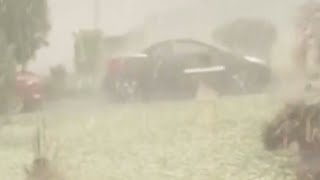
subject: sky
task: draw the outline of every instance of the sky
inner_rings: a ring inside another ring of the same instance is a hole
[[[155,41],[171,38],[180,37],[189,37],[201,40],[210,41],[210,35],[213,29],[219,25],[226,23],[240,17],[260,17],[268,19],[276,25],[285,34],[292,23],[297,6],[303,2],[303,0],[99,0],[100,20],[98,26],[103,30],[106,35],[117,35],[125,33],[142,24],[147,20],[152,20],[152,35]],[[61,63],[65,65],[68,69],[72,71],[73,46],[73,34],[77,29],[88,28],[92,28],[94,23],[94,0],[49,0],[50,20],[52,28],[48,37],[49,46],[41,49],[37,52],[36,60],[31,63],[30,69],[40,73],[46,73],[50,66]]]

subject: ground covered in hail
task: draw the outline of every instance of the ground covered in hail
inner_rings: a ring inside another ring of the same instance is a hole
[[[158,102],[143,104],[118,104],[96,103],[92,101],[68,101],[52,104],[40,112],[9,117],[2,117],[0,131],[0,177],[4,180],[22,180],[24,175],[24,167],[31,163],[33,156],[33,138],[38,119],[44,119],[47,127],[47,138],[55,154],[54,159],[56,164],[62,169],[69,179],[86,180],[139,180],[143,179],[148,180],[190,180],[275,180],[294,179],[295,154],[286,151],[271,153],[264,150],[261,139],[261,129],[264,123],[270,120],[281,105],[274,102],[267,96],[252,96],[248,97],[228,97],[218,98],[208,101]]]

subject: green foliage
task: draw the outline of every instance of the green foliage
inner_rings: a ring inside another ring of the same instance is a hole
[[[68,76],[66,68],[62,65],[59,64],[50,68],[50,76],[46,82],[45,89],[46,87],[46,91],[50,99],[51,98],[58,98],[62,97],[67,94],[67,76]]]
[[[46,0],[0,0],[0,25],[7,40],[9,45],[13,45],[14,49],[14,54],[15,58],[19,64],[26,64],[34,55],[37,49],[47,44],[45,39],[50,27],[48,20],[48,13],[47,15],[48,8]]]
[[[1,54],[0,61],[0,108],[0,112],[7,112],[9,105],[10,102],[14,96],[15,78],[15,62],[13,56],[13,50],[12,46],[8,46],[7,40],[2,30],[0,28],[0,56]]]
[[[8,112],[12,106],[11,105],[15,98],[15,77],[16,65],[19,64],[23,66],[34,56],[37,49],[47,44],[45,39],[50,27],[48,23],[47,8],[47,0],[0,0],[0,93],[0,111],[4,112]]]
[[[223,45],[228,47],[239,51],[242,53],[262,58],[269,60],[270,55],[273,44],[277,37],[277,31],[273,24],[266,20],[261,19],[240,18],[230,23],[222,25],[222,26],[217,28],[213,33],[214,40],[219,42]]]
[[[100,52],[103,39],[103,35],[101,31],[97,30],[81,30],[75,34],[74,51],[74,60],[76,71],[81,74],[91,74],[96,71],[96,69],[98,65],[100,57]]]

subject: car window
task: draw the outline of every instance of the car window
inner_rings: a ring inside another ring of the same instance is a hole
[[[148,54],[153,56],[157,56],[172,55],[173,53],[173,47],[171,42],[165,42],[167,43],[162,43],[153,47],[149,48],[147,51]]]
[[[173,52],[176,54],[205,54],[210,52],[210,51],[209,47],[202,45],[190,42],[175,42],[172,47],[173,47]]]

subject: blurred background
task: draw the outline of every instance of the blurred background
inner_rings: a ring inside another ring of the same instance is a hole
[[[288,0],[284,1],[272,0],[244,0],[240,1],[236,0],[164,0],[160,1],[156,0],[97,0],[97,2],[90,0],[49,0],[50,12],[50,17],[52,29],[48,38],[50,46],[42,49],[37,53],[37,61],[31,62],[30,67],[33,71],[40,73],[48,73],[49,66],[64,63],[69,71],[73,71],[73,38],[72,33],[79,29],[93,28],[95,21],[107,36],[120,35],[133,31],[136,28],[144,28],[144,32],[148,34],[147,41],[152,42],[164,39],[180,37],[192,37],[205,41],[211,41],[212,32],[215,27],[240,17],[261,17],[269,20],[277,26],[281,42],[290,40],[289,32],[293,22],[295,10],[303,1],[301,0]],[[277,54],[284,56],[284,50],[277,50]],[[94,6],[96,2],[99,6]],[[133,44],[132,48],[137,45]],[[94,19],[98,16],[98,20]]]

